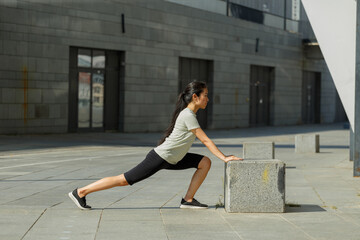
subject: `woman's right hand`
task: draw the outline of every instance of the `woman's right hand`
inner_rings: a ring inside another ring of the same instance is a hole
[[[243,160],[243,158],[240,158],[233,155],[227,155],[229,156],[225,156],[224,162],[234,161],[239,160]]]

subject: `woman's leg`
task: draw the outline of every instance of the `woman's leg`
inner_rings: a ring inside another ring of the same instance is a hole
[[[184,200],[188,202],[191,202],[195,194],[202,183],[206,177],[209,170],[210,170],[211,164],[211,160],[207,157],[203,157],[198,166],[198,168],[192,177],[190,185],[186,194]]]
[[[109,177],[106,177],[101,179],[82,188],[79,188],[78,190],[78,194],[81,199],[83,197],[90,193],[115,187],[118,186],[124,186],[128,185],[128,183],[124,176],[124,174],[121,174],[121,175]]]
[[[118,176],[108,177],[99,180],[82,188],[78,188],[78,194],[80,198],[85,196],[90,193],[111,188],[118,186],[123,186],[132,185],[149,177],[156,173],[158,171],[164,168],[169,164],[156,154],[154,150],[149,152],[144,160],[132,169],[125,173]]]

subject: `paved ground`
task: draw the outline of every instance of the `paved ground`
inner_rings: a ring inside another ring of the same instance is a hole
[[[274,141],[276,145],[276,157],[286,163],[286,194],[287,212],[282,214],[260,214],[226,213],[223,207],[215,208],[223,202],[223,185],[224,165],[197,141],[191,151],[209,155],[213,161],[212,169],[196,197],[211,206],[208,210],[182,210],[177,207],[188,186],[193,170],[177,171],[162,171],[150,178],[131,187],[116,188],[88,195],[88,203],[95,208],[91,211],[81,211],[67,198],[67,193],[76,187],[84,185],[106,176],[117,175],[136,165],[156,143],[160,134],[130,134],[108,133],[74,134],[31,136],[0,136],[0,239],[47,239],[202,239],[337,239],[360,239],[358,231],[360,224],[360,179],[352,177],[352,164],[349,160],[349,132],[338,125],[318,125],[291,127],[278,127],[243,129],[227,131],[208,131],[209,135],[224,153],[242,156],[242,142],[247,141]],[[294,134],[315,132],[320,134],[321,154],[294,154]]]

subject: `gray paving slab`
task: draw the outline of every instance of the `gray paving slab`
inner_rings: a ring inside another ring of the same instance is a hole
[[[0,235],[0,239],[21,239],[27,231],[30,226],[36,222],[39,217],[43,213],[45,209],[40,207],[35,208],[31,207],[23,206],[20,208],[17,206],[12,206],[2,205],[0,209],[0,224],[1,228]]]
[[[96,239],[161,239],[167,239],[166,231],[165,231],[163,223],[161,219],[157,220],[145,220],[128,221],[125,217],[121,220],[117,219],[113,220],[107,220],[105,215],[103,220],[103,217],[102,220],[97,231]]]
[[[225,219],[230,222],[236,231],[245,239],[309,239],[308,235],[300,229],[294,225],[290,223],[280,215],[273,215],[275,214],[267,215],[259,215],[257,216],[244,214],[246,215],[239,217],[228,216],[230,217],[225,216]]]
[[[53,239],[63,239],[71,234],[78,236],[78,239],[88,239],[96,233],[100,215],[100,212],[96,211],[89,211],[82,213],[75,213],[70,209],[66,210],[62,209],[58,209],[48,208],[41,217],[36,223],[36,227],[31,228],[24,238],[25,239],[37,239],[38,236],[43,239],[47,237]],[[86,215],[86,219],[82,218]]]
[[[260,142],[275,141],[275,157],[286,163],[285,195],[287,204],[285,212],[280,214],[238,213],[227,213],[222,206],[224,191],[224,163],[217,159],[197,140],[190,151],[209,156],[212,160],[212,168],[196,196],[199,201],[209,204],[209,209],[200,211],[179,209],[180,200],[184,196],[194,170],[176,171],[161,171],[148,179],[132,186],[111,189],[91,194],[87,198],[89,204],[93,206],[92,211],[82,211],[76,208],[67,196],[69,191],[104,177],[123,173],[142,161],[149,150],[154,147],[161,134],[157,133],[139,134],[104,133],[15,136],[0,136],[0,239],[141,239],[285,239],[359,239],[357,232],[360,226],[360,179],[352,177],[352,162],[348,160],[349,131],[342,128],[342,124],[318,125],[206,131],[224,153],[242,156],[242,142]],[[320,153],[294,154],[294,135],[307,133],[319,134],[321,139]]]

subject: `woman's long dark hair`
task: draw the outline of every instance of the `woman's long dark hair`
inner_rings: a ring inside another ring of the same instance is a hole
[[[179,95],[176,103],[176,107],[174,113],[173,113],[171,122],[169,126],[165,131],[163,138],[159,141],[159,145],[163,143],[168,136],[170,135],[174,128],[176,120],[180,112],[188,106],[188,104],[192,101],[192,97],[195,93],[198,97],[203,92],[205,88],[207,88],[206,84],[205,82],[197,81],[193,81],[186,86],[185,90],[181,93]]]

